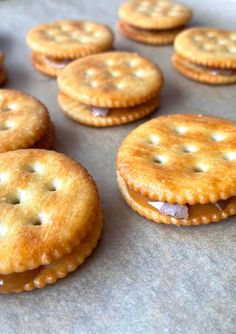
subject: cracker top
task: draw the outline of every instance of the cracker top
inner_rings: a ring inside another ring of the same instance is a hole
[[[216,202],[236,195],[236,122],[210,116],[196,115],[176,114],[156,118],[142,125],[129,134],[120,147],[117,160],[119,172],[129,187],[153,200],[166,201],[170,203],[189,204]]]
[[[107,107],[112,108],[127,107],[137,105],[147,101],[158,94],[163,82],[162,75],[159,69],[152,63],[148,60],[133,53],[121,52],[112,52],[91,56],[74,61],[63,69],[58,78],[58,83],[61,90],[71,97],[83,103],[100,107]]]
[[[31,49],[46,56],[50,56],[54,58],[63,59],[72,59],[111,49],[113,42],[113,34],[107,26],[93,22],[72,20],[61,20],[46,24],[43,24],[32,29],[27,35],[27,42]]]
[[[167,0],[133,0],[123,3],[119,9],[119,17],[126,22],[130,24],[139,28],[148,29],[166,29],[178,27],[186,24],[191,19],[192,15],[192,11],[184,5],[174,2]]]
[[[94,182],[86,170],[76,162],[61,154],[51,151],[32,149],[28,150],[20,150],[1,154],[0,175],[0,273],[4,274],[29,270],[49,263],[65,254],[70,252],[73,247],[77,246],[93,224],[98,213],[98,193]]]
[[[197,64],[204,65],[211,67],[224,68],[236,68],[236,32],[217,29],[205,27],[206,28],[193,28],[186,30],[179,34],[175,40],[175,51],[182,56],[192,62]]]
[[[49,121],[49,116],[46,107],[39,101],[33,97],[18,91],[2,89],[0,91],[0,152],[4,152],[21,148],[27,148],[32,146],[47,132]]]

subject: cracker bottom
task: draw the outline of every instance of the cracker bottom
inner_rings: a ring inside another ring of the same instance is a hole
[[[122,34],[131,39],[145,44],[162,45],[172,44],[175,38],[183,29],[183,27],[174,29],[164,30],[151,30],[139,29],[125,22],[120,20],[118,23],[118,29]]]
[[[78,266],[80,266],[91,253],[96,246],[101,235],[103,224],[103,220],[101,212],[98,221],[94,225],[92,229],[88,234],[81,242],[79,246],[74,249],[71,253],[56,261],[55,261],[48,265],[42,266],[33,270],[21,273],[7,275],[8,285],[4,287],[3,283],[4,275],[0,275],[0,293],[9,293],[13,292],[18,293],[24,291],[28,291],[32,290],[36,288],[42,288],[48,284],[54,284],[58,279],[63,278],[68,275],[68,273],[76,270]]]
[[[0,69],[1,67],[0,72],[0,85],[4,84],[6,82],[7,78],[7,73],[4,67],[1,66]]]
[[[38,142],[34,144],[32,148],[44,149],[48,150],[53,148],[55,143],[56,135],[56,133],[54,125],[52,121],[50,121],[49,126],[49,127],[46,133]]]
[[[33,52],[31,56],[31,62],[34,67],[39,71],[44,74],[51,77],[57,77],[61,72],[66,65],[66,61],[64,66],[55,66],[52,58],[52,60],[51,60],[45,56],[37,53]],[[60,61],[63,63],[63,60]]]
[[[164,215],[147,203],[149,199],[135,192],[128,187],[125,182],[121,175],[117,171],[117,177],[118,185],[122,194],[127,203],[131,208],[142,216],[157,223],[161,223],[179,225],[188,226],[195,225],[208,224],[213,222],[217,222],[227,218],[232,215],[236,214],[236,197],[232,197],[228,204],[222,211],[213,204],[197,204],[189,207],[189,219],[176,219],[172,217]]]
[[[226,75],[218,74],[216,75],[212,74],[203,67],[200,67],[191,63],[188,63],[188,60],[186,60],[182,57],[175,53],[172,57],[172,63],[175,68],[182,74],[187,77],[195,81],[213,85],[220,85],[231,84],[236,83],[236,74],[234,75]]]
[[[155,111],[159,107],[160,101],[160,97],[158,96],[145,103],[135,107],[110,109],[109,113],[106,117],[96,116],[92,115],[92,106],[86,105],[75,100],[71,98],[67,95],[61,92],[60,92],[58,96],[58,101],[64,113],[71,118],[76,121],[83,124],[96,127],[105,127],[119,125],[129,123],[135,121],[144,117]]]

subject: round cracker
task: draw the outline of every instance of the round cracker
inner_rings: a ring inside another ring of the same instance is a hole
[[[162,214],[161,212],[154,208],[146,202],[136,200],[137,195],[133,196],[132,190],[128,188],[125,182],[117,172],[117,179],[119,188],[123,197],[131,208],[142,216],[157,223],[172,224],[177,225],[188,226],[195,225],[208,224],[214,222],[218,222],[231,216],[236,214],[236,197],[232,197],[226,207],[222,210],[218,209],[214,204],[197,204],[189,208],[190,215],[188,219],[177,219],[173,217]]]
[[[58,83],[61,91],[72,98],[85,104],[99,107],[120,108],[131,107],[145,102],[158,95],[163,83],[163,79],[161,71],[150,61],[136,54],[125,52],[110,52],[108,53],[100,54],[86,57],[75,61],[65,67],[58,77]]]
[[[179,55],[193,63],[207,66],[217,68],[236,68],[236,32],[219,29],[212,28],[208,27],[197,27],[186,30],[179,34],[175,41],[174,46],[175,50]]]
[[[179,27],[184,25],[190,21],[192,16],[192,11],[187,7],[181,4],[167,0],[131,0],[123,3],[119,9],[119,15],[120,19],[130,24],[139,28],[148,29],[169,29]]]
[[[236,123],[228,120],[211,116],[178,114],[158,117],[140,126],[128,135],[120,147],[118,155],[118,171],[129,188],[153,200],[183,204],[188,203],[192,205],[199,203],[204,204],[211,202],[213,203],[236,195]]]
[[[214,85],[220,85],[231,84],[236,83],[236,71],[235,69],[235,74],[231,75],[217,74],[217,75],[210,72],[209,69],[205,68],[205,69],[198,66],[192,63],[188,63],[184,58],[175,53],[172,57],[172,63],[175,68],[182,74],[187,77],[193,80],[204,83]]]
[[[0,292],[3,293],[30,291],[36,288],[42,288],[48,284],[53,284],[59,279],[63,278],[68,275],[68,273],[75,271],[78,267],[78,266],[82,265],[86,258],[90,256],[93,250],[97,245],[99,238],[100,240],[103,224],[101,211],[99,215],[91,230],[81,241],[79,245],[72,250],[72,252],[66,255],[62,258],[53,262],[48,265],[39,267],[31,272],[20,273],[16,274],[11,274],[12,286],[10,281],[8,284],[8,287],[3,287],[2,292],[0,286]],[[16,284],[16,278],[18,281]],[[30,277],[32,274],[32,278]]]
[[[42,103],[35,98],[24,93],[17,91],[6,89],[1,89],[0,92],[0,152],[4,152],[18,149],[31,147],[45,135],[49,125],[49,117],[47,109]]]
[[[40,25],[32,29],[27,35],[27,42],[30,48],[35,52],[37,52],[46,56],[50,56],[54,58],[65,59],[73,59],[108,50],[112,48],[113,40],[113,33],[107,26],[93,22],[74,20],[62,20]]]
[[[172,44],[175,38],[183,29],[183,28],[172,29],[168,30],[148,30],[138,29],[135,27],[121,20],[118,23],[118,30],[124,35],[132,40],[146,44],[157,45],[161,45]]]
[[[0,175],[0,219],[1,223],[0,236],[0,274],[7,274],[18,272],[22,272],[36,268],[42,265],[46,265],[72,251],[80,242],[92,227],[99,210],[99,199],[96,186],[92,178],[80,164],[65,156],[56,152],[35,149],[13,151],[1,154]]]
[[[75,100],[60,92],[58,96],[58,101],[64,113],[74,120],[80,123],[91,126],[100,127],[105,127],[119,125],[129,123],[135,121],[144,117],[155,111],[159,107],[160,101],[159,96],[158,96],[147,102],[136,107],[111,109],[106,117],[96,116],[92,115],[92,107],[81,103]]]
[[[44,149],[48,150],[52,149],[55,143],[56,135],[56,133],[54,125],[52,121],[51,122],[50,120],[48,129],[45,135],[36,143],[34,145],[32,148]]]

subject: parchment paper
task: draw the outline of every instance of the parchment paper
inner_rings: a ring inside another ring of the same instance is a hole
[[[41,99],[48,107],[57,129],[57,144],[56,149],[78,160],[86,166],[97,182],[100,191],[105,220],[105,227],[102,239],[94,255],[78,270],[56,284],[33,292],[16,295],[0,296],[0,333],[144,333],[192,334],[215,333],[236,334],[235,271],[235,217],[220,223],[190,228],[160,225],[149,222],[132,211],[121,198],[116,186],[115,169],[115,162],[117,150],[123,138],[144,120],[129,125],[104,129],[97,129],[79,125],[68,119],[61,112],[57,103],[57,82],[34,71],[29,60],[30,52],[25,43],[25,35],[29,29],[40,23],[62,18],[76,18],[94,20],[108,24],[115,29],[120,0],[34,0],[0,0],[0,47],[5,52],[7,69],[10,77],[7,87],[25,91]],[[138,52],[160,65],[165,77],[165,86],[162,94],[161,107],[156,115],[171,113],[203,113],[222,116],[236,121],[236,86],[220,87],[212,87],[192,82],[176,73],[171,67],[170,58],[173,51],[171,46],[161,47],[146,46],[129,41],[116,32],[116,48]],[[182,0],[193,8],[195,14],[193,25],[217,26],[236,30],[236,0],[230,0],[191,0]]]

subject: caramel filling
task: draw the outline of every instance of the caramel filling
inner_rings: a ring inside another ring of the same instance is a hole
[[[7,274],[7,275],[0,274],[0,293],[6,293],[14,291],[18,289],[20,289],[26,284],[33,280],[39,273],[41,271],[41,267],[36,268],[36,269],[18,273]]]
[[[222,212],[222,211],[234,197],[229,198],[229,199],[215,203],[204,204],[186,205],[188,209],[188,219],[191,219],[204,216],[205,215],[214,214],[218,212]],[[161,214],[161,212],[152,205],[149,203],[151,202],[149,198],[135,192],[126,185],[127,190],[131,198],[140,205],[147,208],[159,211]],[[181,219],[182,218],[173,217],[177,219]],[[157,203],[158,202],[153,201],[153,203]]]
[[[203,70],[212,75],[216,75],[215,76],[219,75],[228,76],[232,76],[236,75],[236,69],[226,69],[216,68],[212,68],[202,65],[195,64],[191,63],[186,60],[180,59],[179,57],[179,61],[181,61],[181,63],[189,68],[195,69],[199,69]]]
[[[181,30],[181,27],[177,28],[163,29],[148,29],[137,27],[133,25],[129,24],[125,22],[124,24],[128,27],[130,27],[130,28],[135,30],[138,31],[145,33],[145,32],[150,33],[155,33],[153,34],[157,33],[155,34],[166,32],[176,32],[177,30]]]

